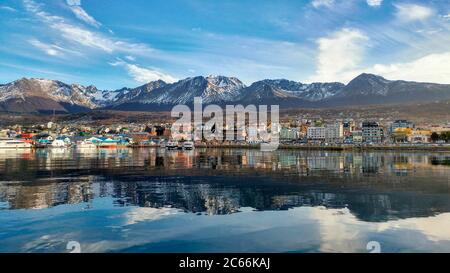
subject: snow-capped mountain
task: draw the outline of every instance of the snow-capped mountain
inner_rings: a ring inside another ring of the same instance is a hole
[[[58,81],[34,78],[23,78],[11,83],[0,85],[0,111],[19,112],[71,112],[86,111],[129,101],[134,99],[139,96],[166,85],[164,81],[155,81],[136,88],[124,88],[112,91],[106,90],[100,90],[91,85],[86,87],[78,84],[68,84]]]
[[[234,101],[240,97],[240,92],[245,86],[239,79],[230,77],[218,76],[207,76],[209,77],[197,76],[199,77],[188,78],[172,84],[165,85],[150,92],[137,97],[136,100],[142,103],[151,104],[185,104],[192,103],[195,97],[202,97],[205,104],[206,103],[216,103]]]
[[[376,75],[363,73],[351,81],[337,94],[322,101],[322,105],[327,106],[371,105],[372,104],[390,104],[437,101],[450,99],[450,85],[446,84],[424,83],[398,80],[392,81]]]
[[[31,79],[24,78],[5,85],[0,86],[0,109],[4,111],[21,112],[49,111],[66,112],[70,112],[80,110],[87,110],[96,108],[97,104],[91,100],[92,95],[96,92],[96,88],[90,87],[85,87],[75,84],[70,85],[57,81],[45,79]]]
[[[167,110],[177,104],[192,104],[195,97],[202,97],[205,104],[277,104],[281,107],[327,107],[378,104],[422,102],[444,100],[450,99],[450,85],[401,81],[393,81],[371,74],[361,74],[348,84],[336,83],[317,83],[307,84],[283,79],[258,81],[247,87],[237,78],[224,76],[192,77],[170,84],[159,80],[134,88],[125,88],[111,91],[98,89],[94,86],[84,86],[76,84],[66,84],[62,82],[45,79],[29,79],[25,78],[6,84],[0,85],[0,111],[19,112],[58,112],[67,113],[100,109],[111,109],[131,111],[144,111]]]
[[[289,98],[290,97],[298,98],[307,101],[313,102],[318,101],[334,96],[340,92],[345,86],[344,84],[335,82],[336,83],[318,83],[306,84],[299,82],[291,81],[283,79],[276,80],[265,80],[257,82],[251,85],[248,89],[246,93],[251,94],[256,94],[260,100],[262,95],[267,97],[265,98],[270,98],[270,96],[283,97]],[[265,95],[260,92],[265,89]]]
[[[119,93],[116,97],[114,104],[127,102],[135,99],[141,96],[144,96],[148,94],[152,91],[156,89],[161,88],[167,85],[168,84],[161,80],[156,80],[158,81],[153,81],[139,87],[130,89],[131,88],[125,88],[115,91]]]
[[[106,90],[100,91],[94,94],[94,100],[98,105],[102,107],[106,107],[119,104],[128,102],[133,100],[140,96],[143,96],[148,93],[155,89],[160,88],[168,84],[161,80],[156,80],[158,81],[153,81],[141,86],[134,88],[129,88],[125,87],[121,89],[110,91]]]

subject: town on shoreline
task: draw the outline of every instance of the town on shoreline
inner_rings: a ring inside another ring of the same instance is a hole
[[[172,149],[215,148],[259,148],[262,141],[258,137],[260,128],[235,128],[229,129],[226,124],[223,129],[222,138],[218,139],[192,141],[192,132],[172,132],[172,123],[130,123],[126,124],[89,126],[85,124],[75,124],[51,121],[46,123],[24,126],[17,124],[0,128],[0,149],[57,148],[75,147],[81,149],[87,149],[106,148],[110,149],[119,148],[160,147]],[[441,125],[419,126],[408,120],[395,120],[384,124],[378,121],[364,120],[358,121],[352,120],[330,120],[298,118],[299,119],[280,122],[279,135],[279,149],[332,150],[434,150],[450,151],[450,124]]]

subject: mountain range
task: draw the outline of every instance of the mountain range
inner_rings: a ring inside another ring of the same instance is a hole
[[[446,100],[450,99],[450,84],[424,83],[398,80],[392,81],[373,74],[361,74],[346,85],[338,82],[306,84],[283,79],[259,81],[247,86],[237,78],[221,76],[201,76],[184,79],[174,83],[167,83],[160,80],[151,82],[135,88],[124,88],[117,90],[100,90],[93,86],[85,86],[46,79],[24,78],[0,86],[0,111],[5,112],[30,113],[70,113],[83,112],[99,109],[121,110],[128,111],[148,111],[169,110],[176,104],[192,104],[194,97],[202,97],[205,104],[217,104],[221,105],[230,104],[277,104],[284,108],[322,108],[350,106],[390,104],[405,104],[417,102],[429,102]]]

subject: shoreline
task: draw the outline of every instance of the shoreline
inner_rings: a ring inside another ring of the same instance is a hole
[[[426,145],[428,146],[400,145],[395,146],[383,145],[361,146],[342,146],[338,145],[332,146],[306,145],[298,145],[280,144],[278,148],[280,150],[294,150],[317,151],[388,151],[422,151],[445,152],[450,152],[450,145],[436,146]],[[203,144],[199,145],[195,145],[195,148],[200,149],[204,148],[221,149],[244,149],[253,150],[260,149],[260,145],[252,145],[232,144],[228,145],[220,144]],[[120,149],[134,149],[157,148],[161,147],[155,145],[142,146],[119,146],[116,148],[104,148],[98,147],[95,149],[107,149],[111,150]],[[31,148],[25,149],[5,148],[0,150],[30,150],[53,149],[50,147],[33,147]],[[76,147],[62,147],[58,149],[72,148],[76,149]]]
[[[327,151],[423,151],[446,152],[450,152],[450,145],[442,146],[390,146],[383,145],[377,146],[328,146],[306,145],[291,145],[281,144],[277,149],[284,150],[307,150],[316,151],[320,150]],[[219,148],[242,149],[258,149],[261,147],[258,145],[219,145],[196,145],[196,148]]]

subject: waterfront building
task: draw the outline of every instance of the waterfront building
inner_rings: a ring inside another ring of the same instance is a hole
[[[411,135],[412,135],[413,131],[413,129],[409,128],[397,128],[391,133],[391,137],[394,143],[401,143],[408,142]]]
[[[408,141],[411,143],[417,144],[418,143],[429,143],[431,142],[431,138],[432,132],[428,130],[414,130],[410,136],[408,137]]]
[[[352,131],[352,133],[351,137],[352,143],[357,144],[362,143],[363,141],[363,135],[362,130],[356,130]]]
[[[282,128],[280,132],[280,139],[283,140],[288,141],[297,140],[299,132],[297,128]]]
[[[337,122],[337,123],[331,125],[327,125],[325,131],[325,140],[328,142],[340,142],[343,140],[344,134],[344,130],[343,125],[341,122]]]
[[[368,143],[379,143],[383,142],[384,136],[384,131],[382,127],[376,122],[371,121],[367,121],[362,123],[362,134],[363,142]]]
[[[339,122],[334,124],[328,125],[325,127],[309,127],[307,130],[307,136],[308,140],[315,141],[339,142],[343,140],[344,135],[343,124]]]
[[[307,130],[307,136],[308,140],[319,141],[324,141],[326,137],[326,128],[324,127],[309,127]]]
[[[398,129],[414,129],[415,127],[414,123],[411,122],[407,120],[396,120],[390,125],[390,129],[389,131],[391,134],[395,132]]]

